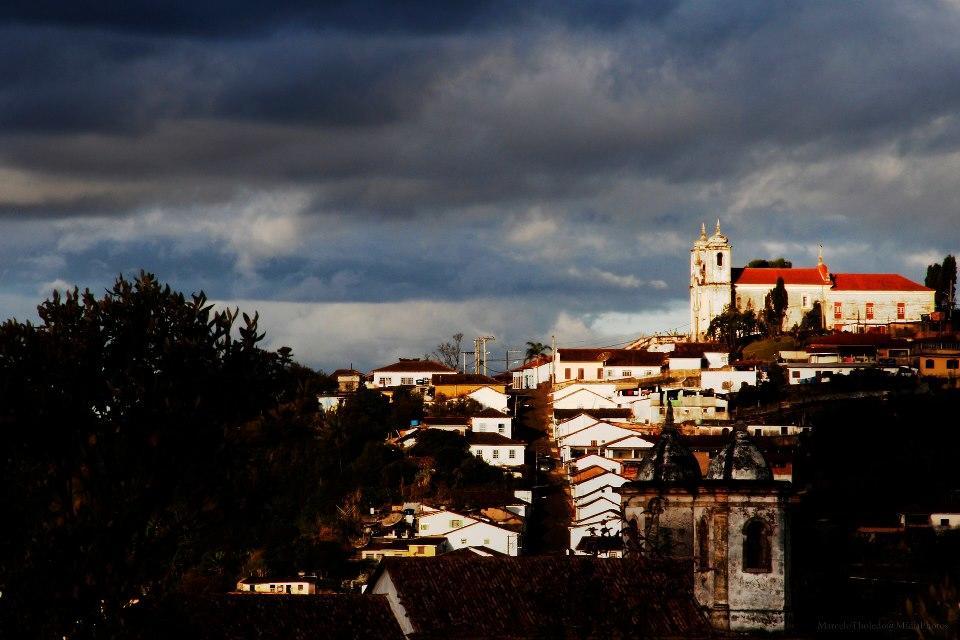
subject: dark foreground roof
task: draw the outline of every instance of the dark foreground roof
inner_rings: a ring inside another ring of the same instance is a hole
[[[185,638],[200,640],[223,640],[239,638],[290,640],[315,640],[319,638],[346,638],[378,640],[402,640],[404,636],[384,597],[354,594],[284,595],[231,594],[227,595],[182,597],[158,605],[133,607],[125,612],[126,621],[133,637],[150,639]]]
[[[589,557],[551,556],[513,557],[462,557],[448,555],[432,558],[385,558],[371,580],[372,585],[385,572],[389,574],[418,638],[553,638],[668,637],[698,638],[710,636],[709,624],[693,600],[688,580],[671,578],[638,559],[601,559]]]

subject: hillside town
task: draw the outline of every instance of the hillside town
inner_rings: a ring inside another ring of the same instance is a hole
[[[833,473],[820,448],[865,444],[833,430],[846,429],[839,415],[866,415],[929,402],[930,393],[952,398],[960,382],[960,337],[951,317],[955,275],[945,290],[921,285],[896,274],[831,274],[821,251],[816,267],[799,268],[786,264],[732,268],[732,245],[718,223],[711,237],[703,227],[690,252],[690,333],[641,336],[623,345],[592,346],[531,342],[519,365],[491,371],[485,344],[494,336],[478,336],[474,353],[461,348],[462,334],[432,357],[403,357],[365,372],[348,367],[330,372],[331,390],[317,395],[318,406],[330,417],[343,413],[360,393],[377,393],[391,403],[422,403],[423,414],[390,426],[383,443],[416,467],[415,482],[397,494],[403,500],[360,500],[353,505],[352,574],[338,583],[307,565],[294,576],[256,574],[237,576],[235,597],[305,596],[331,598],[352,592],[383,603],[384,633],[398,637],[596,637],[638,631],[649,637],[812,636],[824,631],[822,604],[814,590],[853,601],[878,620],[906,620],[909,614],[888,603],[905,601],[928,607],[918,623],[936,631],[949,623],[920,599],[932,573],[920,562],[890,563],[889,549],[955,567],[960,536],[960,483],[947,481],[907,500],[892,494],[850,512],[846,530],[828,532],[849,549],[826,564],[810,559],[825,534],[818,475]],[[496,472],[467,492],[429,490],[451,449]],[[835,482],[856,477],[854,470],[843,465]],[[552,609],[558,601],[570,610],[560,616]],[[816,571],[833,571],[833,584]],[[853,466],[859,452],[844,451]]]

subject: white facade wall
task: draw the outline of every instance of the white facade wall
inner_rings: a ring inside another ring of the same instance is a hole
[[[699,357],[681,357],[669,356],[669,370],[699,370],[703,368],[703,358]]]
[[[657,376],[661,374],[661,366],[641,365],[630,366],[626,365],[622,366],[619,365],[614,367],[605,367],[605,375],[606,379],[614,379],[643,378]]]
[[[524,451],[525,447],[522,445],[489,445],[469,444],[471,454],[481,459],[488,464],[495,466],[511,467],[522,466],[524,463]]]
[[[855,370],[862,369],[869,369],[878,368],[871,364],[865,363],[861,366],[853,365],[828,364],[804,365],[792,365],[788,363],[783,365],[787,372],[787,377],[789,384],[803,384],[817,379],[817,374],[833,376],[846,375]],[[899,367],[883,367],[879,370],[892,374],[896,374],[899,370]]]
[[[560,355],[558,352],[555,368],[556,382],[562,382],[570,380],[578,380],[593,381],[602,380],[604,367],[602,361],[572,361],[560,360]]]
[[[589,390],[603,397],[612,398],[616,393],[617,389],[617,385],[613,383],[605,383],[597,382],[595,383],[575,383],[556,388],[553,392],[552,397],[554,402],[567,397],[574,393],[584,390]]]
[[[943,513],[932,513],[930,516],[930,523],[933,527],[955,529],[960,528],[960,513],[950,512],[945,512]]]
[[[602,447],[605,443],[635,434],[633,431],[607,423],[598,423],[568,435],[558,442],[562,461],[566,462],[572,459],[571,448],[581,449]]]
[[[472,431],[476,432],[497,433],[508,438],[512,438],[512,418],[506,416],[502,417],[474,417],[470,418],[471,426]]]
[[[412,385],[421,384],[416,381],[426,380],[425,384],[429,385],[433,374],[452,375],[451,371],[424,370],[409,372],[402,372],[390,371],[380,372],[376,370],[372,372],[373,379],[372,383],[369,383],[372,388],[386,388],[405,385]]]
[[[554,438],[558,440],[572,433],[589,426],[603,422],[586,414],[582,414],[573,418],[556,424],[554,428]]]
[[[701,372],[701,380],[700,387],[703,389],[711,389],[715,391],[739,391],[743,384],[752,386],[756,386],[758,381],[758,371],[712,370]]]
[[[477,519],[454,512],[446,510],[424,513],[417,517],[417,537],[445,535],[451,531],[480,521]]]
[[[534,367],[526,367],[521,370],[513,371],[513,389],[535,389],[540,384],[546,383],[550,382],[550,362]]]
[[[822,310],[827,314],[827,308],[826,304],[829,298],[829,287],[822,285],[803,285],[785,284],[788,296],[788,306],[784,321],[784,329],[788,329],[801,322],[804,314],[812,309],[814,302],[820,302]],[[768,285],[744,284],[735,286],[735,298],[738,309],[759,311],[765,308],[765,298],[774,287],[776,283]]]
[[[827,296],[827,305],[824,310],[827,327],[833,327],[840,324],[881,325],[898,321],[919,321],[922,315],[934,312],[934,291],[891,292],[887,291],[872,292],[868,291],[828,291]],[[905,311],[904,318],[898,318],[897,307],[899,303],[903,303]],[[835,318],[835,303],[841,303],[842,318]],[[873,319],[867,319],[867,303],[873,303]]]
[[[511,556],[519,555],[521,539],[518,533],[484,522],[479,522],[449,532],[445,535],[452,550],[468,547],[484,546]]]

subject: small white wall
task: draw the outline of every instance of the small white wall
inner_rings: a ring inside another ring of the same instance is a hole
[[[489,387],[482,387],[466,395],[475,400],[485,407],[491,408],[506,413],[508,404],[508,395],[495,390]]]
[[[616,493],[616,489],[630,480],[626,478],[612,473],[608,473],[571,486],[571,492],[574,498],[581,497],[594,491],[609,486],[611,494]]]
[[[522,466],[524,463],[524,446],[520,445],[484,445],[470,444],[470,450],[471,454],[480,458],[488,464],[495,466],[511,467]]]
[[[484,522],[477,523],[460,529],[451,531],[446,534],[448,542],[453,550],[474,546],[485,546],[510,556],[516,556],[519,552],[519,534]]]
[[[512,418],[505,416],[496,418],[474,417],[470,417],[472,432],[497,433],[508,438],[512,438]]]
[[[744,383],[752,386],[756,386],[758,381],[758,371],[710,370],[701,372],[701,382],[700,387],[703,389],[711,389],[715,391],[739,391]]]

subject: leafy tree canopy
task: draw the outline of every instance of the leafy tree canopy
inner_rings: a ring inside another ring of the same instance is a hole
[[[782,257],[774,259],[755,259],[748,262],[747,267],[754,268],[792,268],[792,262]]]

